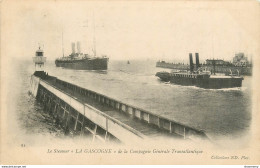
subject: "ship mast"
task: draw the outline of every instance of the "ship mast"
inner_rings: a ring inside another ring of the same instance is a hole
[[[214,60],[214,38],[212,33],[212,54]]]
[[[96,55],[96,45],[95,32],[95,17],[93,12],[93,52],[95,57]]]
[[[63,35],[63,27],[62,30],[62,48],[63,58],[64,56],[64,45],[63,42],[64,44]]]

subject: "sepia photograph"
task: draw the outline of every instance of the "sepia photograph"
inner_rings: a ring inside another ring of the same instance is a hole
[[[0,165],[245,165],[260,165],[259,99],[260,9],[260,1],[255,0],[223,1],[212,0],[192,1],[183,0],[173,1],[131,1],[45,0],[27,1],[1,0],[1,55],[0,59],[1,65]]]

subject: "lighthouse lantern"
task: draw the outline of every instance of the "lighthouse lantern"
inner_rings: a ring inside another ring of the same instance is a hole
[[[36,73],[38,71],[44,71],[44,64],[46,61],[46,57],[44,57],[44,53],[42,49],[39,47],[39,48],[36,52],[35,57],[33,57],[33,61],[35,64],[35,69]]]

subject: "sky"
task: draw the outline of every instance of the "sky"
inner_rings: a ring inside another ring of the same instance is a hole
[[[146,59],[184,62],[188,62],[188,54],[198,52],[202,60],[215,58],[230,61],[237,52],[243,52],[251,58],[259,54],[259,46],[260,28],[259,24],[260,16],[260,6],[258,1],[188,1],[86,1],[50,0],[40,1],[26,1],[26,3],[17,1],[3,1],[1,8],[1,38],[2,46],[1,55],[8,55],[9,57],[31,59],[34,55],[39,43],[43,48],[47,59],[52,60],[62,56],[62,31],[63,37],[64,54],[68,56],[71,52],[71,42],[81,41],[81,50],[85,53],[92,53],[93,43],[94,36],[95,36],[97,55],[107,55],[111,60],[124,59]]]

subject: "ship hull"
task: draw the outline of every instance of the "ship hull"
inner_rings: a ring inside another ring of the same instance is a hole
[[[201,80],[196,81],[196,86],[199,87],[209,89],[213,89],[230,88],[240,87],[242,86],[242,82],[243,78],[239,78],[233,77],[235,78],[229,77],[231,78],[212,78],[206,79],[199,81]]]
[[[96,59],[91,59],[73,60],[56,60],[55,63],[57,67],[62,67],[71,69],[82,70],[107,70],[108,66],[108,58],[94,58]]]
[[[243,78],[241,77],[234,77],[228,76],[222,77],[198,76],[194,75],[178,74],[172,74],[164,72],[159,72],[155,75],[157,76],[163,81],[170,82],[178,85],[189,86],[196,86],[201,88],[210,89],[233,88],[236,87],[241,87]]]

